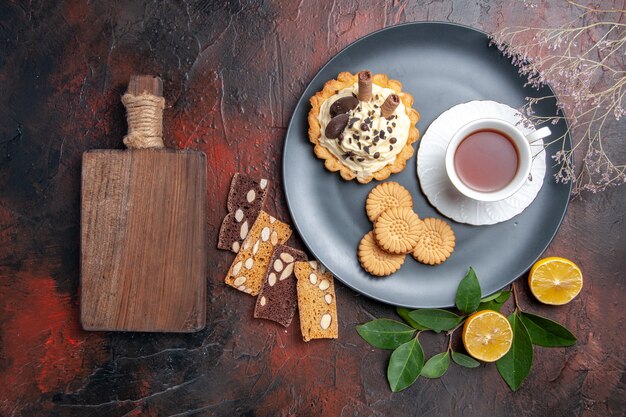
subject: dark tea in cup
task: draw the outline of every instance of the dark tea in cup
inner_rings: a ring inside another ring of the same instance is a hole
[[[534,141],[547,136],[551,133],[549,127],[543,127],[533,132],[526,134],[518,127],[504,120],[493,118],[481,118],[470,122],[460,128],[453,136],[448,143],[445,154],[445,167],[448,177],[454,188],[462,194],[477,201],[490,202],[502,200],[512,196],[528,181],[533,159],[530,143]]]
[[[460,180],[468,187],[480,192],[493,192],[504,188],[515,178],[519,165],[519,152],[512,139],[502,132],[492,129],[482,129],[470,133],[461,140],[454,154],[454,168]]]

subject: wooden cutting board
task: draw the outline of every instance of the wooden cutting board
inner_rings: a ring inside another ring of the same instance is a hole
[[[84,153],[82,171],[81,252],[81,322],[85,330],[164,332],[191,332],[200,330],[205,326],[208,229],[207,214],[206,158],[200,151],[161,149],[93,150]],[[129,92],[162,95],[162,84],[159,78],[140,76],[130,80]]]

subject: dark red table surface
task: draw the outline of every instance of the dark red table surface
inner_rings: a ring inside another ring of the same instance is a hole
[[[96,148],[119,148],[126,128],[120,97],[132,73],[150,73],[164,77],[166,102],[165,136],[170,146],[202,149],[208,157],[209,231],[213,243],[225,210],[225,199],[232,173],[239,171],[272,179],[267,209],[284,219],[289,219],[281,185],[282,146],[291,112],[309,80],[330,57],[354,40],[377,29],[402,22],[436,20],[461,23],[489,31],[516,24],[544,27],[572,20],[576,10],[558,1],[526,9],[522,2],[484,1],[474,2],[266,2],[170,1],[146,2],[2,2],[0,12],[0,416],[244,415],[249,416],[489,416],[594,416],[625,415],[624,274],[626,270],[625,191],[618,189],[573,200],[557,237],[545,254],[573,258],[585,272],[585,287],[578,298],[564,307],[545,307],[529,298],[526,283],[520,285],[523,307],[565,323],[578,336],[577,346],[565,349],[536,349],[532,373],[517,394],[509,391],[492,364],[471,370],[454,367],[440,380],[421,380],[402,393],[391,394],[385,376],[389,352],[370,348],[356,333],[353,326],[376,317],[395,317],[393,308],[367,299],[339,284],[337,290],[341,337],[336,341],[302,342],[296,321],[287,331],[271,322],[251,319],[254,300],[222,284],[233,255],[210,247],[209,258],[207,329],[195,334],[150,334],[88,333],[79,327],[79,183],[82,152]],[[445,338],[422,336],[427,355],[443,348]],[[613,125],[613,137],[623,138],[624,123]],[[293,245],[303,246],[296,236]]]

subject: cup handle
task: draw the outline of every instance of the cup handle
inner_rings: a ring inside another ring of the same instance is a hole
[[[527,141],[531,144],[552,134],[552,133],[549,127],[545,126],[527,135],[526,136]]]

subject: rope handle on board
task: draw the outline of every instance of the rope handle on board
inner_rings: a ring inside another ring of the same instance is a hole
[[[122,97],[122,102],[126,109],[126,115],[128,127],[128,132],[123,141],[128,149],[165,148],[162,136],[163,126],[163,112],[165,105],[165,100],[163,96],[163,86],[162,81],[159,77],[146,75],[136,75],[131,77],[126,93]]]

